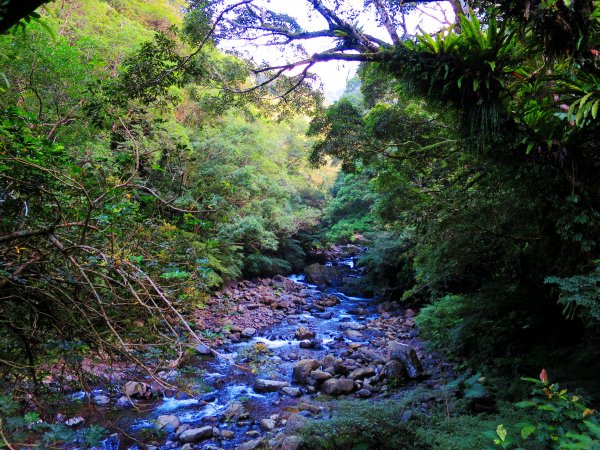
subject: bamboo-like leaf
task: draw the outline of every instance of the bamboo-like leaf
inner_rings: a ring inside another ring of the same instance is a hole
[[[597,117],[598,109],[600,105],[600,98],[598,98],[594,103],[591,110],[592,118],[595,120]]]

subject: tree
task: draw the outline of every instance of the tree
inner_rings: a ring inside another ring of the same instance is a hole
[[[317,140],[310,158],[319,165],[331,157],[340,159],[346,170],[366,170],[376,174],[369,184],[378,196],[370,211],[379,213],[379,227],[396,232],[397,242],[393,250],[379,245],[390,255],[406,252],[405,259],[412,267],[414,288],[405,290],[409,276],[398,277],[406,298],[451,299],[439,302],[440,317],[450,310],[448,302],[459,303],[456,329],[440,331],[439,336],[455,336],[455,342],[444,341],[451,347],[492,360],[518,345],[524,355],[527,343],[544,345],[557,328],[575,340],[585,335],[581,324],[572,326],[561,315],[558,293],[543,282],[545,278],[563,289],[562,302],[568,305],[568,314],[593,327],[594,296],[589,294],[589,281],[593,283],[600,249],[600,184],[598,180],[600,133],[598,124],[600,104],[600,1],[469,2],[473,12],[457,16],[457,22],[436,33],[405,36],[397,1],[376,2],[389,16],[379,22],[390,38],[384,41],[364,33],[353,24],[366,9],[349,7],[349,2],[305,1],[326,25],[321,31],[304,30],[288,16],[257,8],[246,8],[224,22],[217,34],[222,38],[265,39],[268,44],[288,48],[310,38],[330,37],[332,46],[312,56],[299,52],[296,60],[278,66],[257,68],[256,73],[276,76],[293,68],[307,69],[320,61],[335,59],[360,61],[363,103],[342,99],[313,120],[310,130]],[[369,255],[371,266],[384,267],[382,253]],[[352,196],[335,198],[339,211],[351,204]],[[339,182],[352,193],[351,176]]]
[[[0,34],[5,33],[13,26],[19,23],[23,19],[27,20],[32,17],[40,17],[34,11],[42,5],[52,0],[9,0],[2,3],[0,7]]]

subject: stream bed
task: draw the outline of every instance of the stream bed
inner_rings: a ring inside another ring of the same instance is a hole
[[[103,420],[86,418],[86,422],[108,422],[111,431],[120,430],[103,441],[101,448],[109,450],[128,449],[229,449],[250,450],[256,448],[294,449],[299,445],[298,430],[311,418],[325,420],[330,417],[333,400],[340,398],[355,398],[369,401],[390,396],[390,388],[415,386],[436,372],[431,362],[421,354],[413,311],[401,309],[397,304],[381,303],[374,299],[343,294],[343,285],[334,288],[308,283],[303,274],[286,277],[276,277],[271,281],[246,282],[235,292],[246,301],[245,311],[250,311],[258,325],[254,328],[224,325],[231,336],[218,349],[219,356],[212,355],[200,344],[198,354],[183,367],[158,373],[167,382],[182,386],[181,390],[162,391],[149,399],[134,400],[114,391],[78,392],[71,394],[73,401],[87,402]],[[354,257],[346,257],[321,266],[343,270],[345,280],[354,279],[354,286],[360,279],[360,271],[356,269]],[[264,294],[255,290],[267,286],[274,291],[275,301],[259,306],[254,300]],[[261,326],[260,317],[269,318],[270,326]]]

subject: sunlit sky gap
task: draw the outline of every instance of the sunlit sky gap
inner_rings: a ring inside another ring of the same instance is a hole
[[[354,76],[359,64],[355,62],[330,61],[316,64],[310,71],[317,74],[320,78],[324,88],[325,96],[328,101],[333,101],[339,98],[343,92],[347,81]],[[448,2],[444,1],[427,6],[422,6],[407,16],[407,26],[409,33],[414,34],[419,27],[429,32],[435,31],[441,28],[445,20],[453,21],[453,11]],[[313,12],[305,0],[264,0],[264,5],[274,11],[287,14],[295,18],[300,25],[311,31],[327,28],[327,22],[318,14]],[[274,65],[289,62],[293,59],[272,47],[266,47],[241,41],[237,41],[222,47],[226,49],[234,49],[243,53],[257,62],[265,61]],[[383,28],[378,25],[374,9],[370,8],[367,13],[360,16],[357,24],[368,33],[383,40],[390,41],[389,37]],[[311,54],[331,48],[331,40],[327,38],[321,38],[304,41],[304,47]],[[348,5],[362,8],[363,0],[348,0]],[[298,73],[303,68],[297,68]]]

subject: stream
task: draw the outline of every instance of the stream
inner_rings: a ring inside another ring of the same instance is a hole
[[[335,288],[310,284],[303,274],[274,278],[268,288],[288,302],[281,307],[273,303],[268,311],[250,302],[245,306],[259,316],[273,314],[273,322],[270,326],[237,332],[218,349],[220,356],[197,354],[185,368],[164,371],[159,374],[166,382],[186,387],[180,391],[159,393],[150,400],[138,399],[132,408],[130,400],[117,393],[98,390],[90,393],[78,392],[71,394],[72,400],[81,401],[87,398],[96,411],[101,410],[103,418],[111,421],[111,430],[121,430],[103,441],[100,448],[108,450],[129,449],[234,449],[275,448],[291,450],[298,447],[297,432],[309,418],[328,419],[333,400],[342,397],[368,399],[389,397],[389,384],[410,386],[424,381],[426,371],[431,375],[430,363],[422,359],[412,311],[399,309],[397,304],[391,305],[392,313],[373,298],[364,298],[343,293],[345,282]],[[356,255],[339,259],[316,267],[326,275],[330,272],[343,273],[342,280],[360,282],[360,272],[355,266]]]

